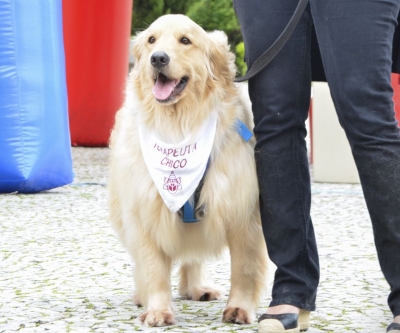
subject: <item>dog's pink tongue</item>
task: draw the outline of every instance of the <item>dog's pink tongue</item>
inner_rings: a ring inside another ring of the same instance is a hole
[[[164,100],[168,98],[171,94],[174,89],[175,85],[175,80],[164,79],[158,78],[152,90],[154,97],[159,100]]]

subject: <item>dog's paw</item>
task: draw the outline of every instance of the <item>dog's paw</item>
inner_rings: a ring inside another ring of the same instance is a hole
[[[167,310],[162,311],[158,310],[149,310],[151,311],[146,311],[146,312],[139,316],[139,320],[141,321],[143,325],[147,326],[152,327],[166,326],[175,324],[174,315],[171,311]]]
[[[204,287],[202,288],[197,288],[194,290],[189,294],[189,298],[195,301],[210,301],[219,299],[221,294],[221,290],[211,287]]]
[[[247,311],[238,307],[228,307],[224,310],[223,315],[223,322],[229,323],[240,324],[251,324],[253,321],[253,315]]]

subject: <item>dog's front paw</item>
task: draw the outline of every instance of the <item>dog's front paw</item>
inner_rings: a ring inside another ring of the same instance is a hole
[[[175,322],[174,318],[174,314],[169,310],[162,310],[164,311],[156,310],[149,310],[139,316],[139,319],[145,326],[154,327],[173,325]]]
[[[241,308],[237,307],[228,307],[224,310],[223,315],[223,322],[238,324],[251,324],[253,321],[253,315],[247,311]]]

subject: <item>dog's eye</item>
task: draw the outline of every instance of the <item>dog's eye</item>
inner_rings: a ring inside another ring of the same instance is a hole
[[[191,44],[190,40],[188,38],[184,37],[182,37],[180,41],[181,43],[186,45]]]
[[[157,40],[152,36],[148,39],[148,42],[152,44],[153,43]]]

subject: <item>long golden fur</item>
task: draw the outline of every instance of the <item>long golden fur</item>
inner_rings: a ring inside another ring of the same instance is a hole
[[[231,289],[223,318],[224,322],[243,323],[252,323],[257,305],[266,279],[267,257],[260,221],[258,205],[258,188],[254,158],[254,139],[245,142],[234,127],[238,118],[252,129],[252,115],[233,80],[235,75],[234,55],[229,51],[226,35],[218,31],[207,33],[190,19],[182,15],[167,15],[158,19],[146,30],[137,35],[134,48],[135,64],[127,83],[125,103],[116,116],[116,122],[110,139],[111,159],[109,186],[109,220],[134,261],[134,277],[136,288],[135,300],[146,308],[140,319],[145,325],[152,326],[170,325],[174,323],[170,282],[172,263],[180,262],[180,294],[194,300],[215,300],[221,293],[207,281],[204,264],[205,259],[219,255],[227,245],[231,256]],[[150,176],[144,161],[138,137],[138,115],[144,122],[147,128],[155,129],[165,141],[176,143],[197,130],[202,122],[214,112],[217,117],[217,130],[210,158],[210,165],[206,174],[198,205],[205,207],[205,214],[198,223],[183,223],[178,214],[170,211],[163,202]],[[165,76],[179,80],[183,77],[187,78],[187,85],[182,92],[164,101],[157,100],[152,93],[156,75],[155,69],[151,62],[151,57],[157,50],[167,53],[171,61],[162,69]]]

